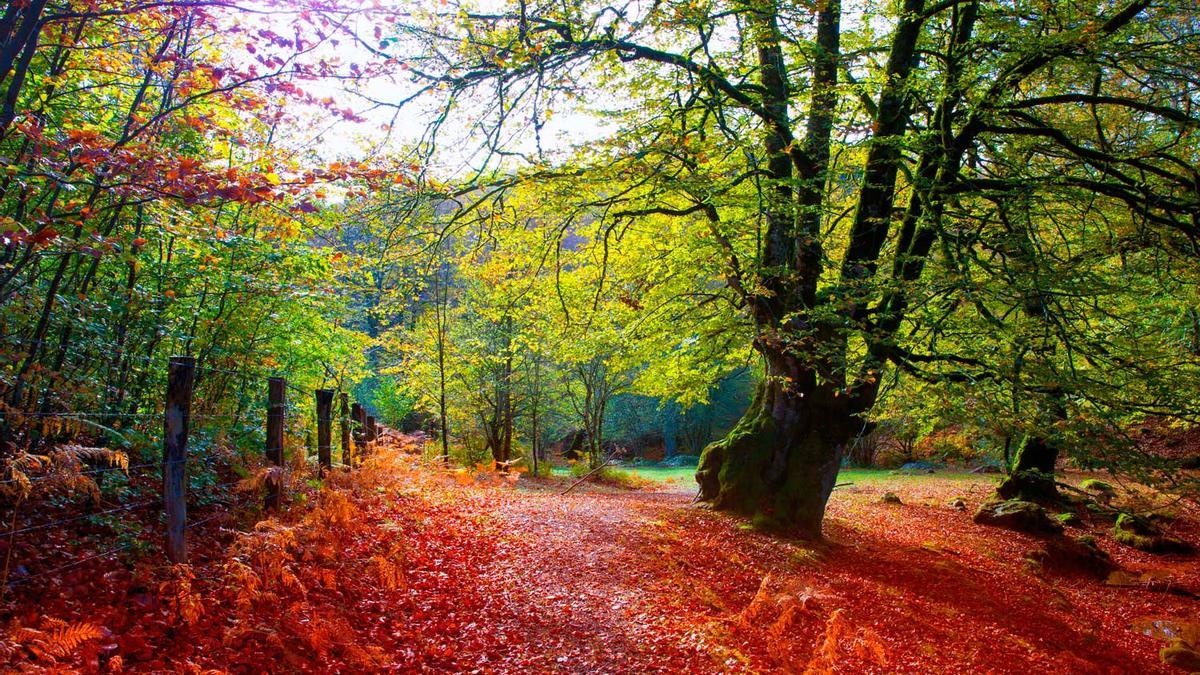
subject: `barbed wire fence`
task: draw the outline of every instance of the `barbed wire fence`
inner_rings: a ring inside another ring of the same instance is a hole
[[[266,377],[266,406],[258,410],[239,410],[235,413],[211,412],[193,413],[193,395],[197,382],[212,373],[232,374],[250,381],[261,375],[201,364],[192,356],[174,356],[167,358],[167,384],[161,412],[71,411],[34,411],[0,410],[0,418],[10,430],[15,422],[56,418],[101,425],[118,419],[133,424],[152,425],[157,418],[162,420],[161,460],[69,470],[68,476],[85,476],[98,481],[111,472],[120,472],[128,480],[155,478],[162,480],[159,496],[17,527],[20,500],[14,505],[6,531],[0,531],[0,542],[6,550],[0,564],[0,588],[23,586],[146,545],[137,538],[39,570],[10,579],[16,540],[86,520],[157,509],[166,521],[160,548],[169,563],[188,563],[188,532],[227,515],[232,501],[220,498],[243,479],[205,485],[199,490],[189,484],[189,477],[215,474],[217,457],[188,452],[193,423],[205,422],[258,424],[265,432],[263,450],[267,465],[264,507],[268,513],[282,509],[289,470],[284,458],[286,449],[303,454],[306,466],[315,454],[317,476],[322,478],[335,468],[350,469],[360,463],[379,436],[375,419],[357,402],[350,403],[348,392],[325,388],[307,389],[289,383],[284,376]],[[41,474],[0,479],[0,489],[24,482],[28,488],[63,477],[62,473]],[[221,508],[215,513],[199,519],[188,519],[189,500]],[[333,424],[337,421],[341,462],[333,462]],[[287,438],[298,439],[303,431],[304,443],[287,443]],[[315,425],[316,439],[310,434]]]

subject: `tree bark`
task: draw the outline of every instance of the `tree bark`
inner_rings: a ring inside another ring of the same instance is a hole
[[[820,538],[825,509],[846,448],[862,422],[848,410],[846,401],[825,386],[807,387],[796,385],[810,379],[803,377],[803,363],[798,357],[759,347],[767,362],[767,371],[747,412],[727,437],[704,448],[696,477],[701,489],[699,498],[715,508],[750,517],[759,528],[816,539]]]
[[[1047,503],[1059,502],[1061,498],[1055,479],[1057,462],[1060,452],[1060,446],[1055,440],[1040,434],[1032,434],[1019,449],[1008,474],[997,488],[997,494],[1004,499],[1019,499]],[[1041,402],[1045,416],[1049,417],[1048,423],[1052,425],[1066,419],[1067,414],[1065,396],[1062,391],[1055,389]]]
[[[1019,449],[1010,473],[997,488],[997,494],[1005,499],[1018,499],[1037,502],[1058,501],[1059,497],[1055,481],[1055,468],[1060,450],[1054,442],[1040,436],[1035,436],[1028,439],[1024,445]]]

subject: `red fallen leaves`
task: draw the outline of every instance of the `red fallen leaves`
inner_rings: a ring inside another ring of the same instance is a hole
[[[855,488],[834,496],[828,543],[815,548],[742,530],[734,519],[687,507],[687,495],[644,493],[574,494],[532,491],[483,474],[466,481],[386,448],[355,474],[332,477],[333,489],[309,495],[314,506],[233,534],[229,547],[214,547],[211,531],[198,535],[193,568],[158,571],[158,586],[118,569],[99,592],[84,574],[67,578],[62,598],[44,604],[45,613],[65,621],[87,621],[110,628],[116,637],[90,641],[71,662],[81,669],[107,667],[142,672],[168,668],[163,654],[188,667],[253,672],[269,669],[308,672],[398,671],[403,672],[1005,672],[1167,672],[1157,659],[1158,641],[1129,629],[1130,621],[1148,616],[1185,616],[1195,608],[1187,599],[1136,589],[1113,589],[1085,578],[1038,577],[1021,560],[1033,540],[1016,533],[973,525],[964,513],[939,505],[970,486],[930,477],[893,487],[909,497],[901,509],[876,505],[878,491]],[[1194,581],[1196,563],[1180,560],[1177,572]],[[50,665],[24,650],[22,664]],[[969,501],[981,500],[988,485],[981,481]],[[1113,551],[1129,567],[1144,561]]]

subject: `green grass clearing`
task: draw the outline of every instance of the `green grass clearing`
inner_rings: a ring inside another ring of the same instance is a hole
[[[879,487],[909,484],[916,484],[925,479],[933,477],[944,479],[968,481],[980,481],[981,475],[958,471],[938,471],[934,474],[914,474],[896,473],[891,469],[869,469],[848,468],[840,470],[837,483],[851,483],[860,487]],[[695,480],[696,467],[634,467],[618,466],[621,470],[634,476],[660,484],[659,487],[682,491],[694,491],[697,487]],[[568,467],[554,467],[553,475],[565,477],[571,476]]]

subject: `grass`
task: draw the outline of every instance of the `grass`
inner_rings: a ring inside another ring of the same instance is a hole
[[[696,488],[695,477],[695,467],[627,467],[617,466],[620,471],[633,477],[674,489],[692,489]],[[554,467],[553,472],[554,476],[570,477],[574,475],[570,467]]]
[[[677,489],[695,490],[697,486],[695,479],[696,467],[632,467],[624,469],[629,473],[648,481],[658,484],[662,484]]]
[[[860,487],[879,487],[912,484],[919,484],[922,480],[932,476],[944,479],[972,481],[981,479],[980,475],[965,472],[939,471],[935,474],[913,474],[895,473],[890,469],[868,469],[849,468],[840,470],[837,483],[851,483]],[[695,477],[696,467],[618,467],[624,472],[638,478],[649,481],[656,487],[679,491],[694,492],[697,488]],[[553,475],[566,477],[572,475],[568,467],[554,467]]]

